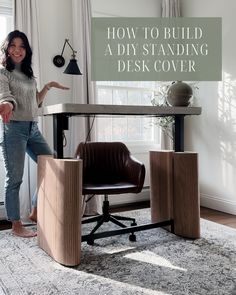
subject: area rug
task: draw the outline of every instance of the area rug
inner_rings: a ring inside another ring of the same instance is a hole
[[[163,229],[159,228],[136,233],[138,242],[130,242],[127,235],[117,236],[96,240],[95,245],[90,246],[85,243],[82,244],[82,260],[79,266],[71,268],[62,266],[54,261],[42,250],[37,246],[37,238],[26,239],[15,237],[8,231],[0,231],[0,295],[43,294],[110,295],[144,295],[165,294],[177,295],[194,294],[221,295],[236,294],[235,286],[236,282],[236,230],[205,220],[201,220],[201,238],[196,240],[185,239],[176,236]],[[150,209],[143,209],[135,211],[125,212],[126,216],[136,216],[139,224],[150,223]]]

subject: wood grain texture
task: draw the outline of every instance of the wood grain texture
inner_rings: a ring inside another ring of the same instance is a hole
[[[173,199],[173,167],[172,169],[173,163],[173,151],[150,151],[150,194],[151,214],[151,218],[153,223],[172,219],[173,217],[173,207],[172,203]]]
[[[38,163],[38,240],[39,246],[58,262],[64,265],[71,266],[78,265],[80,262],[81,246],[81,210],[82,188],[82,160],[56,159],[46,156],[38,156]]]
[[[174,197],[173,202],[174,224],[174,230],[175,234],[185,237],[192,238],[200,238],[200,199],[199,195],[198,172],[198,154],[190,152],[177,152],[173,154],[174,180]]]
[[[198,157],[197,153],[166,151],[150,151],[150,198],[152,222],[158,222],[173,219],[174,221],[174,233],[181,236],[189,238],[200,238],[200,203],[198,177]]]

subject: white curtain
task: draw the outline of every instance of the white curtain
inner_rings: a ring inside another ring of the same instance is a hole
[[[179,0],[162,0],[162,17],[179,17],[180,15],[180,4]]]
[[[180,17],[180,4],[179,0],[162,0],[162,17]],[[164,149],[173,149],[173,141],[165,132],[161,131],[161,148]]]
[[[91,81],[91,0],[72,0],[72,4],[73,40],[73,48],[78,51],[77,56],[80,69],[82,73],[82,76],[77,76],[73,78],[73,103],[88,103],[93,104],[95,101],[95,83]],[[77,118],[73,117],[71,120],[70,135],[70,153],[73,155],[79,142],[86,140],[91,124],[91,118]],[[100,197],[96,196],[86,203],[85,211],[84,214],[89,215],[98,214],[101,210]],[[90,138],[90,139],[94,139],[94,131],[93,129]]]
[[[38,88],[40,85],[40,71],[39,64],[40,66],[39,53],[39,39],[38,16],[38,9],[37,0],[14,0],[14,28],[24,32],[27,36],[31,45],[33,52],[32,69],[33,67],[34,74],[37,80]],[[20,201],[21,219],[26,221],[28,217],[31,210],[31,198],[36,188],[36,174],[37,176],[36,166],[30,158],[26,155],[25,163],[25,167],[23,181],[20,192]]]

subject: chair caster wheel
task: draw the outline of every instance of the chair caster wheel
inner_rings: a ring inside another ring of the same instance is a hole
[[[131,226],[137,226],[137,223],[135,221],[131,223]]]
[[[88,245],[94,245],[94,240],[92,239],[88,239],[87,242]]]
[[[136,242],[136,235],[134,234],[130,234],[129,236],[129,240],[132,242]]]

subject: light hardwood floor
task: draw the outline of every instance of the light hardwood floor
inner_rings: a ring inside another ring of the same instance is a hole
[[[234,228],[236,228],[236,215],[229,214],[222,212],[214,210],[207,208],[201,207],[200,214],[201,212],[201,218],[202,218],[218,223]]]

